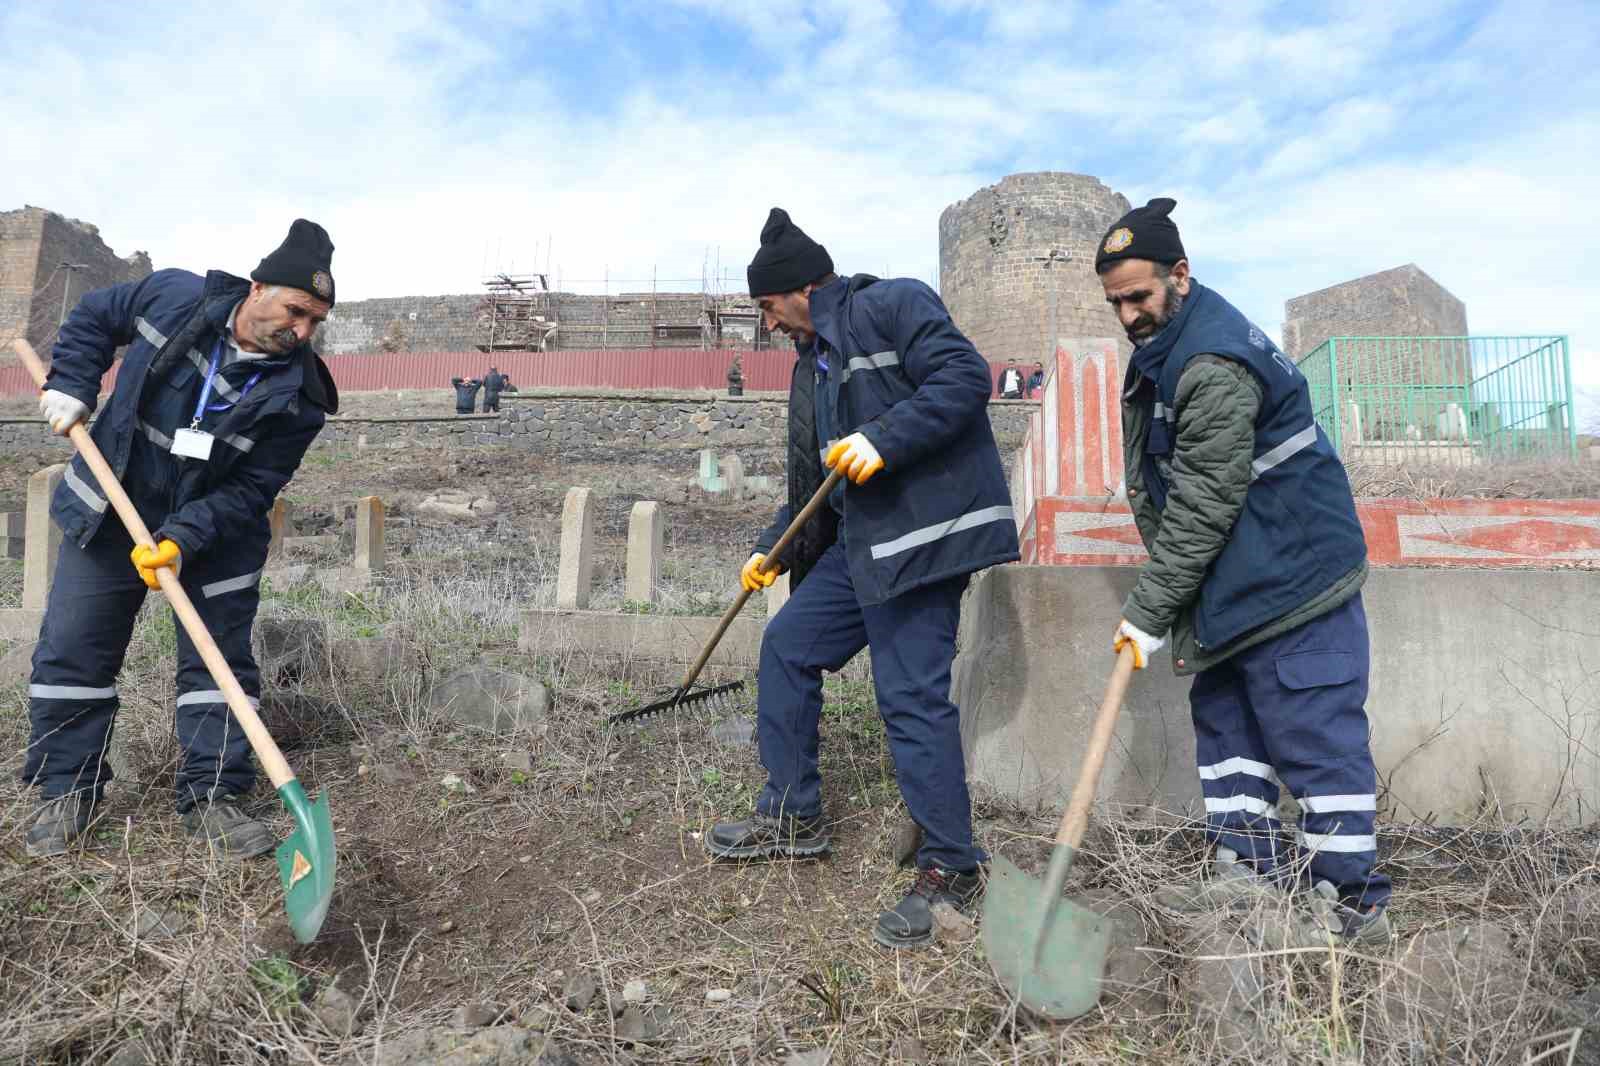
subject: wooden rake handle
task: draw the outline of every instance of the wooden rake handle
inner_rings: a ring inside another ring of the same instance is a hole
[[[1135,665],[1135,649],[1129,640],[1120,652],[1096,717],[1080,773],[1056,838],[1056,843],[1076,851],[1081,844],[1086,828],[1089,812],[1097,791],[1098,783]]]
[[[274,787],[279,788],[296,778],[238,681],[171,567],[160,567],[155,572],[161,588],[245,733]],[[71,428],[69,437],[136,544],[154,548],[153,538],[113,471],[80,421]],[[42,391],[46,380],[46,369],[27,340],[17,339],[12,346]]]
[[[826,502],[829,495],[842,477],[841,471],[833,470],[786,529],[764,558],[760,572],[768,573],[776,569],[780,555],[802,528]],[[717,627],[697,659],[689,669],[679,687],[679,693],[686,692],[696,679],[731,624],[752,594],[752,590],[742,588],[739,594],[722,616]]]

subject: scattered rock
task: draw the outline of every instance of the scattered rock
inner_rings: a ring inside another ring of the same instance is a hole
[[[733,994],[731,990],[727,989],[718,988],[706,990],[705,998],[707,1003],[722,1003],[730,1001]]]
[[[526,1011],[519,1019],[519,1023],[522,1027],[542,1032],[550,1028],[555,1022],[555,1017],[549,1009],[541,1006],[535,1006]]]
[[[272,691],[293,686],[325,676],[327,659],[327,628],[324,622],[314,619],[258,618],[252,632],[253,649],[259,669],[263,691]]]
[[[330,982],[320,989],[310,1004],[309,1009],[330,1035],[341,1038],[348,1036],[354,1031],[358,1005],[354,998]]]
[[[894,860],[898,866],[907,867],[912,865],[924,839],[924,832],[921,826],[908,818],[896,828],[891,838],[891,849]]]
[[[535,679],[518,673],[487,667],[474,667],[457,672],[442,680],[431,689],[428,699],[430,709],[465,725],[503,734],[525,731],[541,736],[547,731],[551,697],[546,687]]]
[[[1265,990],[1258,958],[1246,958],[1254,949],[1240,933],[1219,929],[1202,936],[1191,949],[1195,957],[1183,981],[1185,998],[1191,1003],[1196,1025],[1214,1035],[1217,1045],[1242,1049],[1254,1046],[1265,1037],[1259,1013]]]
[[[940,902],[934,905],[931,910],[935,935],[938,940],[957,943],[970,941],[976,934],[976,927],[974,921],[949,904]]]
[[[756,731],[756,723],[752,717],[740,715],[720,721],[711,727],[710,736],[714,742],[732,747],[747,746],[754,742]]]
[[[190,923],[189,917],[177,908],[162,906],[154,906],[141,909],[135,917],[132,931],[137,938],[150,941],[168,939],[181,935],[188,930]]]
[[[1130,1015],[1152,1020],[1168,1014],[1165,974],[1156,956],[1140,949],[1150,945],[1150,934],[1136,906],[1109,890],[1100,889],[1074,894],[1073,900],[1111,919],[1108,956],[1102,986],[1102,999],[1114,1002],[1115,1013],[1120,1017]]]
[[[1383,1003],[1390,1018],[1400,1024],[1412,1020],[1429,1033],[1443,1034],[1468,1020],[1478,1026],[1498,1024],[1517,1008],[1524,984],[1524,971],[1507,930],[1486,921],[1433,929],[1416,936],[1396,954],[1398,967],[1383,987]]]
[[[110,1058],[105,1061],[105,1066],[152,1066],[157,1061],[142,1039],[136,1039],[120,1047]]]
[[[407,785],[413,783],[416,775],[408,766],[384,762],[372,765],[371,773],[374,779],[380,784],[387,787],[395,787]]]
[[[464,1033],[457,1029],[443,1028],[409,1033],[383,1043],[375,1058],[375,1066],[578,1066],[578,1061],[545,1034],[517,1026],[505,1025]]]
[[[533,758],[531,753],[524,751],[503,752],[500,757],[500,761],[503,767],[509,771],[527,773],[531,773],[533,769]]]
[[[642,980],[636,979],[626,982],[623,991],[623,999],[630,1004],[638,1004],[644,1002],[647,996],[647,984]]]
[[[454,773],[448,773],[441,780],[441,786],[447,791],[459,794],[471,794],[477,792],[476,788],[459,775]]]
[[[493,500],[460,490],[442,490],[425,498],[416,508],[417,512],[447,518],[477,518],[492,515],[499,511],[499,505]]]
[[[616,1032],[619,1039],[633,1043],[648,1043],[659,1041],[663,1035],[663,1029],[654,1012],[635,1004],[626,1007],[616,1025]]]
[[[263,572],[263,581],[269,584],[275,589],[287,589],[305,582],[311,576],[312,568],[310,564],[296,563],[297,564],[277,565]]]
[[[27,641],[19,644],[0,658],[0,686],[18,685],[27,683],[31,676],[31,660],[38,641]]]
[[[437,932],[441,934],[449,934],[455,927],[455,922],[451,919],[446,919],[437,924]]]
[[[920,1064],[928,1062],[928,1056],[925,1048],[918,1038],[907,1035],[903,1035],[896,1038],[891,1048],[890,1056],[892,1061],[913,1064]]]
[[[586,971],[581,971],[572,975],[568,980],[563,992],[564,1002],[568,1009],[574,1012],[582,1012],[589,1006],[598,992],[598,986],[593,977]]]
[[[452,1017],[452,1026],[461,1029],[479,1029],[491,1026],[501,1019],[506,1012],[503,1008],[489,1003],[478,1002],[464,1004],[456,1009]]]
[[[330,641],[328,649],[334,680],[342,685],[388,689],[400,682],[408,691],[417,674],[415,657],[404,639],[390,634],[368,637],[338,637]]]

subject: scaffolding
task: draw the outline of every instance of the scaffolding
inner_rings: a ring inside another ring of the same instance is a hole
[[[555,305],[555,294],[550,291],[547,273],[514,274],[500,273],[483,282],[488,293],[477,309],[477,349],[482,352],[507,351],[544,351],[559,325]]]

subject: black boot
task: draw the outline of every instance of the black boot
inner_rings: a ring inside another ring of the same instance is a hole
[[[189,836],[206,841],[220,860],[240,860],[254,857],[273,850],[278,843],[265,825],[240,810],[237,797],[221,796],[213,800],[200,799],[196,806],[182,815],[182,822]]]
[[[933,922],[932,909],[935,904],[945,903],[962,913],[968,912],[977,901],[982,892],[982,876],[979,869],[962,873],[931,867],[920,870],[917,879],[906,896],[895,908],[881,913],[874,929],[874,937],[879,943],[892,948],[918,947],[929,943],[933,937]]]
[[[718,823],[705,837],[705,848],[712,857],[720,859],[745,859],[774,857],[797,858],[820,856],[830,850],[831,840],[823,817],[800,818],[788,815],[773,817],[756,812],[747,820],[734,823]]]
[[[25,838],[25,852],[32,857],[43,857],[64,854],[87,829],[95,802],[94,797],[86,792],[75,792],[48,800],[39,811]]]

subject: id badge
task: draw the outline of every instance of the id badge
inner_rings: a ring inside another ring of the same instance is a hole
[[[185,428],[180,428],[175,431],[171,453],[178,456],[205,461],[209,459],[214,439],[212,435],[206,432]]]

